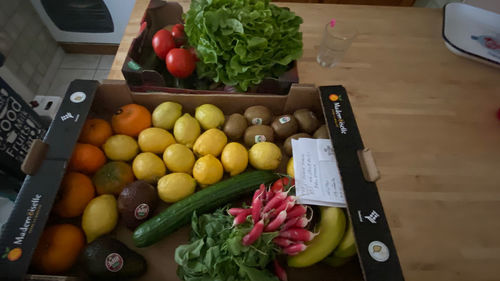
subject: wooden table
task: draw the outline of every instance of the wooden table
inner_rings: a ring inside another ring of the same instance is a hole
[[[391,229],[406,280],[454,280],[500,280],[500,170],[500,121],[494,115],[500,107],[500,70],[456,56],[445,48],[441,35],[442,11],[437,9],[280,3],[289,7],[304,19],[303,30],[304,56],[298,63],[300,82],[321,85],[343,84],[348,91],[365,145],[371,148],[382,176],[378,183],[380,194]],[[342,63],[331,69],[323,68],[317,64],[315,58],[324,24],[333,17],[357,27],[359,33]],[[123,79],[120,70],[131,41],[138,31],[140,20],[149,0],[138,0],[111,70],[109,79]],[[190,2],[182,2],[185,11]]]

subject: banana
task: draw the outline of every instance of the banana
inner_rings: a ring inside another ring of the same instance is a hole
[[[351,222],[349,222],[347,229],[341,241],[337,247],[323,261],[324,262],[334,267],[340,266],[350,261],[352,257],[356,254],[356,247],[354,234],[353,227]]]
[[[297,255],[288,257],[287,261],[289,267],[305,267],[310,266],[322,260],[337,247],[343,237],[346,225],[346,219],[342,209],[334,207],[320,207],[321,219],[319,223],[319,234],[310,241],[307,246],[307,249]]]

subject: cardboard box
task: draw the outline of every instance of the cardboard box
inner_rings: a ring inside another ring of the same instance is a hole
[[[134,91],[143,92],[158,91],[174,93],[187,93],[208,94],[214,91],[190,89],[179,87],[172,87],[171,84],[176,82],[170,81],[172,77],[165,76],[166,68],[165,62],[159,59],[154,52],[151,43],[154,34],[160,29],[168,25],[173,25],[178,23],[182,23],[182,7],[176,2],[167,2],[156,0],[152,0],[149,5],[145,13],[143,20],[147,25],[133,41],[130,48],[122,68],[122,72],[130,88]],[[278,78],[266,78],[257,86],[249,88],[248,93],[287,94],[292,84],[299,82],[298,73],[296,62],[294,62],[292,68]],[[221,88],[220,93],[225,93]]]
[[[404,280],[402,274],[398,259],[380,201],[375,183],[365,180],[357,153],[363,146],[345,90],[340,86],[320,88],[321,95],[313,85],[294,85],[288,95],[228,95],[215,93],[203,95],[160,93],[132,93],[123,81],[107,81],[99,87],[96,81],[76,80],[71,84],[61,107],[44,140],[50,146],[46,157],[35,174],[27,178],[17,199],[14,211],[0,240],[0,249],[20,247],[23,253],[20,259],[13,261],[0,258],[0,279],[21,280],[27,271],[31,274],[27,276],[32,280],[57,277],[38,276],[36,271],[28,270],[31,256],[47,220],[68,160],[86,116],[110,118],[118,107],[132,102],[144,105],[151,111],[160,103],[166,101],[174,101],[182,104],[184,112],[194,113],[196,107],[205,103],[211,103],[219,107],[227,114],[242,112],[251,105],[264,105],[270,108],[275,115],[293,111],[300,108],[309,108],[316,112],[319,118],[324,111],[336,153],[348,203],[348,212],[353,223],[358,249],[358,259],[342,267],[334,268],[320,263],[309,268],[297,269],[288,269],[289,280],[364,280],[368,281],[387,280]],[[132,233],[120,222],[118,227],[112,234],[145,257],[148,262],[148,271],[140,280],[177,280],[174,253],[176,247],[188,241],[189,227],[187,226],[149,247],[143,248],[134,248],[132,241]],[[70,277],[62,277],[54,280],[66,280]],[[25,229],[23,236],[19,234],[20,229]]]

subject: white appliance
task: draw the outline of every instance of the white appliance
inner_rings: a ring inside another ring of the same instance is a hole
[[[119,44],[123,35],[136,0],[30,0],[35,9],[55,40],[59,42],[76,43],[96,43]]]

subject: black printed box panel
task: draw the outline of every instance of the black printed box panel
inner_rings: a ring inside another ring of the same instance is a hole
[[[34,139],[41,139],[45,134],[46,130],[40,118],[24,100],[0,77],[0,169],[11,175],[22,180],[24,176],[20,169],[20,167],[29,149],[31,144]]]
[[[0,280],[23,280],[30,263],[33,254],[46,223],[66,169],[67,164],[93,101],[94,95],[99,85],[97,81],[74,80],[70,86],[57,115],[49,128],[45,137],[44,142],[48,144],[49,148],[45,159],[36,173],[31,176],[27,175],[16,199],[13,211],[4,227],[0,240]],[[14,251],[15,254],[8,255]]]
[[[353,226],[355,234],[358,254],[363,270],[365,280],[376,281],[400,281],[404,279],[395,247],[390,232],[375,182],[369,182],[364,179],[357,152],[365,148],[364,147],[356,122],[346,90],[341,86],[320,86],[321,100],[330,135],[336,156],[343,183],[345,196],[348,203],[348,210]]]

